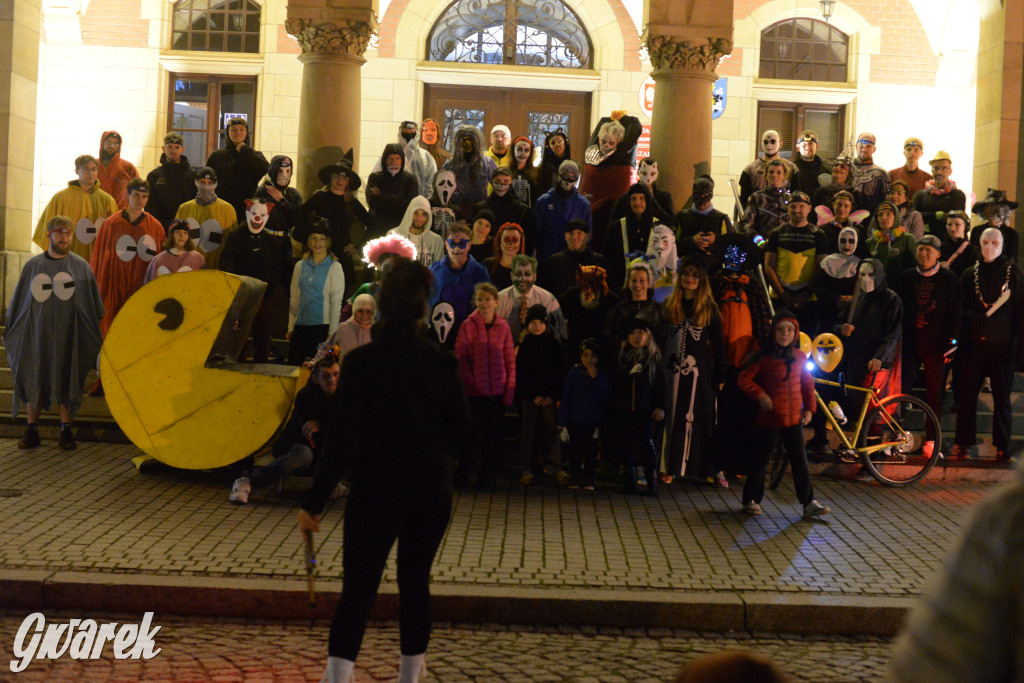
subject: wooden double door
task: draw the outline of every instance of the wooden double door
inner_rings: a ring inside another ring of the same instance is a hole
[[[481,129],[489,143],[490,130],[494,125],[503,124],[509,127],[513,137],[526,136],[536,144],[535,160],[539,160],[546,133],[560,128],[565,131],[570,143],[573,158],[581,162],[590,134],[590,93],[510,88],[474,87],[426,84],[424,117],[437,120],[444,146],[451,151],[451,140],[460,125],[474,125]]]

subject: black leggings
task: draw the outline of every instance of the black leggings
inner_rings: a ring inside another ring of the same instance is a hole
[[[799,423],[793,426],[776,428],[768,427],[755,427],[754,437],[755,463],[744,484],[742,499],[744,504],[752,501],[759,504],[763,500],[766,471],[777,440],[781,438],[790,462],[797,497],[802,506],[814,499],[805,449],[803,427]]]
[[[360,649],[363,637],[379,587],[381,576],[392,547],[397,539],[397,576],[400,604],[400,645],[402,655],[418,655],[426,651],[432,624],[430,589],[430,572],[434,557],[446,530],[451,512],[451,496],[448,492],[411,496],[381,496],[379,492],[360,493],[354,489],[346,507],[343,543],[343,588],[331,623],[329,639],[329,655],[355,661]]]

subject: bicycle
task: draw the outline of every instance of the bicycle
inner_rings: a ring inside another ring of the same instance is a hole
[[[922,479],[941,458],[942,435],[938,418],[925,401],[915,396],[900,394],[879,399],[877,391],[873,388],[840,383],[815,377],[814,384],[861,392],[865,394],[858,419],[848,427],[849,437],[816,390],[815,395],[818,404],[839,443],[831,447],[835,462],[850,463],[862,462],[865,469],[882,485],[893,487],[908,486]],[[778,446],[772,456],[769,466],[769,488],[775,490],[781,482],[789,460]],[[934,446],[929,454],[922,452],[928,432],[934,436]],[[876,425],[880,425],[880,430],[871,430]]]

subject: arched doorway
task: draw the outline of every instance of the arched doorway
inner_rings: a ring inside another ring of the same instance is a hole
[[[564,71],[589,70],[592,64],[593,49],[590,37],[579,18],[569,6],[559,0],[501,0],[485,3],[468,0],[454,0],[440,15],[429,32],[425,59],[434,62],[463,63],[499,66],[503,68],[530,67],[529,71],[536,73],[538,68]],[[506,124],[515,137],[522,135],[541,145],[547,132],[560,129],[567,133],[572,149],[583,151],[589,135],[591,94],[587,92],[535,88],[499,87],[497,77],[494,86],[439,84],[425,84],[424,115],[438,121],[444,141],[449,149],[451,136],[460,125],[476,125],[487,134],[495,124]]]

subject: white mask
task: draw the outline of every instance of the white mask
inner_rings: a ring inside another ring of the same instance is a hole
[[[645,161],[640,164],[638,172],[638,178],[641,183],[651,186],[656,182],[659,172],[657,163],[649,164]]]
[[[445,301],[440,301],[434,306],[430,317],[432,327],[440,343],[445,343],[447,337],[453,326],[455,315],[453,305]]]
[[[873,266],[870,264],[861,264],[859,271],[860,278],[859,281],[859,286],[864,293],[870,293],[874,291],[875,287],[875,272]]]
[[[988,228],[983,231],[980,241],[980,247],[983,259],[987,262],[991,262],[1000,256],[1003,250],[1003,236],[1000,230],[996,228]]]
[[[445,170],[438,173],[435,180],[435,189],[443,204],[446,205],[450,200],[456,188],[455,175],[452,171]]]
[[[770,157],[775,155],[778,151],[781,143],[781,138],[778,132],[774,130],[766,130],[762,137],[761,145],[765,155]]]

